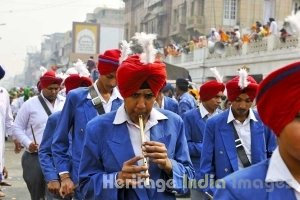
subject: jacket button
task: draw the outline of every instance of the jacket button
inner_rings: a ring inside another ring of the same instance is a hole
[[[228,168],[225,168],[224,171],[227,172],[228,172]]]
[[[81,127],[80,132],[83,132],[83,129]]]
[[[223,151],[219,151],[220,154],[223,154]]]

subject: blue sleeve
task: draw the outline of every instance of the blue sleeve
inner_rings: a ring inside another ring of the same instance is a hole
[[[79,168],[79,188],[81,192],[84,196],[84,199],[118,199],[118,188],[114,185],[117,172],[109,173],[105,172],[102,160],[103,158],[101,151],[102,144],[99,144],[99,134],[94,134],[95,129],[94,124],[88,122],[86,129],[86,136],[85,136],[83,148],[81,160]]]
[[[58,173],[67,171],[71,173],[71,163],[69,155],[69,133],[73,124],[74,115],[75,111],[75,107],[72,101],[72,93],[71,91],[68,95],[64,106],[59,119],[58,124],[53,137],[52,148],[53,157],[55,165],[57,169]]]
[[[238,198],[234,196],[235,191],[237,191],[237,189],[234,190],[234,189],[229,182],[225,182],[225,187],[221,187],[217,189],[216,189],[215,193],[213,197],[214,200],[239,200],[242,198]],[[250,196],[249,199],[251,199]],[[223,178],[222,180],[224,180]]]
[[[195,125],[197,125],[192,122],[196,122],[190,118],[195,117],[193,116],[189,116],[185,114],[184,113],[183,117],[185,128],[186,139],[188,144],[189,153],[191,157],[199,157],[200,159],[202,147],[202,142],[198,141],[194,141],[193,138],[193,134],[201,134],[199,133],[195,133]],[[196,137],[194,138],[198,138],[200,137]],[[199,119],[198,119],[196,120],[201,120]]]
[[[43,136],[39,149],[39,159],[41,168],[43,173],[45,177],[46,182],[48,182],[52,180],[59,180],[58,174],[55,167],[52,155],[51,147],[53,136],[54,131],[57,123],[57,119],[55,114],[52,114],[48,119],[43,135]]]
[[[214,146],[215,146],[214,142],[215,140],[214,125],[212,122],[212,120],[208,119],[206,125],[204,135],[202,150],[200,162],[200,167],[201,179],[208,180],[208,183],[204,184],[207,185],[207,188],[204,188],[204,191],[206,191],[212,194],[214,192],[210,191],[214,189],[212,188],[210,188],[210,178],[206,178],[209,177],[210,177],[210,175],[214,176],[215,175],[214,156]]]
[[[182,119],[180,124],[178,128],[177,129],[179,133],[178,134],[177,142],[175,148],[175,154],[174,159],[171,159],[172,164],[173,168],[173,186],[174,184],[173,190],[179,193],[185,193],[189,190],[188,189],[184,184],[186,183],[186,180],[193,180],[195,176],[195,172],[192,165],[189,154],[186,140],[184,127],[183,123]]]
[[[178,109],[178,113],[182,118],[183,116],[183,114],[187,111],[191,109],[191,108],[190,104],[186,101],[181,101],[180,103],[179,101]]]

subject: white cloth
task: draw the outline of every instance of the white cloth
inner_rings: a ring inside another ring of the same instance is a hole
[[[5,142],[5,138],[6,134],[11,135],[12,131],[13,119],[10,103],[9,95],[6,89],[1,87],[0,88],[0,173],[2,173],[4,165],[4,158]]]
[[[277,147],[273,153],[271,159],[270,157],[270,161],[265,181],[269,183],[274,182],[286,182],[290,187],[294,189],[296,198],[298,200],[300,200],[300,185],[297,181],[293,176],[284,162],[280,154],[278,147]]]
[[[124,106],[124,104],[122,104],[118,109],[113,124],[123,124],[121,123],[127,122],[127,127],[129,131],[129,134],[131,142],[134,152],[136,156],[142,156],[142,148],[141,150],[142,143],[140,130],[140,126],[132,122],[126,113]],[[146,122],[144,130],[145,138],[146,141],[150,141],[150,129],[157,124],[159,120],[167,119],[167,117],[154,108],[151,111],[149,120]],[[137,164],[141,165],[144,163],[140,160]]]
[[[13,115],[13,116],[17,116],[16,115],[21,106],[24,102],[24,96],[20,96],[22,97],[19,97],[15,99],[14,98],[11,104],[11,107]]]
[[[210,37],[207,39],[212,42],[216,42],[220,41],[221,38],[220,37],[219,33],[214,29],[215,30],[211,31]]]
[[[228,124],[232,122],[233,120],[233,123],[238,135],[245,150],[247,156],[250,162],[251,162],[251,137],[250,120],[257,121],[252,109],[250,107],[249,112],[249,114],[245,121],[242,123],[234,118],[231,108],[230,106],[230,109],[227,121]],[[239,169],[245,168],[244,167],[240,159],[238,157],[238,165]]]
[[[222,112],[220,109],[216,109],[212,114],[209,113],[203,105],[201,102],[199,106],[200,113],[202,118],[205,118],[207,115],[207,119],[213,116],[214,116],[219,113]]]
[[[278,33],[278,27],[276,22],[274,21],[273,20],[270,24],[270,28],[269,31],[271,35],[277,35]]]
[[[27,150],[28,150],[30,144],[34,141],[32,132],[31,127],[32,127],[35,137],[37,144],[40,144],[42,139],[43,134],[48,118],[48,116],[38,98],[38,96],[34,96],[27,100],[21,107],[17,114],[13,127],[13,134],[17,139],[20,142],[24,145]],[[47,105],[52,113],[62,110],[65,100],[66,99],[58,94],[53,106],[47,99],[43,97]]]

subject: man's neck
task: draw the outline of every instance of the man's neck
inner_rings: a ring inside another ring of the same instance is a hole
[[[112,89],[110,90],[108,90],[108,89],[104,87],[103,83],[101,81],[97,81],[97,88],[100,94],[106,102],[108,102],[111,96],[113,91]]]

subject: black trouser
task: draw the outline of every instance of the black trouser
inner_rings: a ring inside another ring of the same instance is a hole
[[[45,195],[46,185],[39,161],[38,153],[30,153],[26,151],[23,154],[22,158],[23,178],[25,181],[27,185],[27,187],[30,193],[31,199],[32,200],[38,200],[45,199]]]

